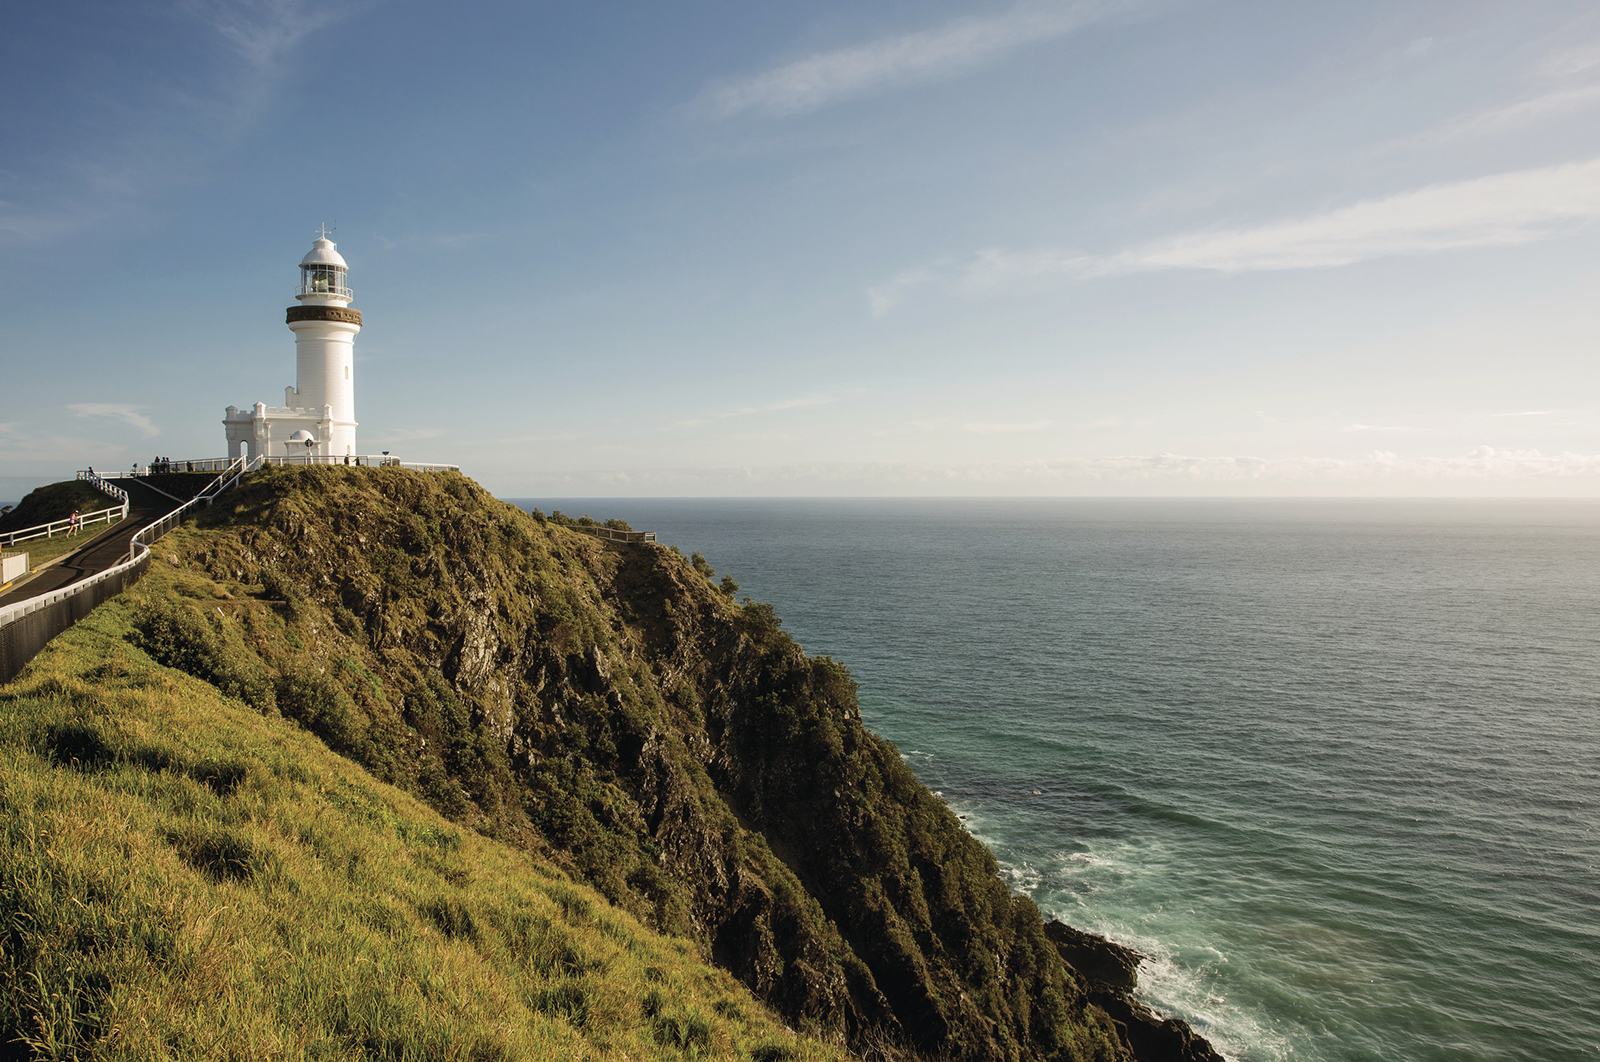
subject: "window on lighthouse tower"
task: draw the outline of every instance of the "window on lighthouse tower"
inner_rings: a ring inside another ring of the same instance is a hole
[[[323,265],[302,266],[302,294],[328,294],[348,296],[350,291],[345,287],[344,270],[335,266]]]

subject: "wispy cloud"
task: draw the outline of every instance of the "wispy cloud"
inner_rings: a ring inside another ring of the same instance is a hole
[[[495,440],[496,444],[505,445],[515,445],[537,443],[555,443],[576,441],[584,437],[578,432],[548,432],[548,433],[525,435],[501,438]]]
[[[1146,456],[1112,457],[1047,463],[1050,473],[1111,481],[1133,479],[1185,479],[1207,481],[1265,480],[1287,482],[1321,481],[1326,482],[1383,479],[1432,480],[1502,480],[1600,476],[1600,456],[1565,452],[1548,455],[1536,449],[1510,450],[1480,446],[1464,454],[1442,457],[1406,457],[1392,451],[1375,450],[1360,458],[1297,457],[1272,459],[1247,456],[1201,457],[1166,453]]]
[[[1368,150],[1373,154],[1422,152],[1456,140],[1502,136],[1600,108],[1600,82],[1595,81],[1595,68],[1600,66],[1600,41],[1590,41],[1550,52],[1521,69],[1522,80],[1538,86],[1521,98],[1485,107],[1481,106],[1448,119],[1423,131],[1383,142]]]
[[[13,489],[25,478],[43,476],[41,483],[58,481],[73,468],[97,464],[104,466],[117,463],[126,456],[128,448],[113,442],[55,433],[45,429],[20,427],[16,422],[0,423],[0,466],[17,475],[0,476],[0,486],[10,483]],[[11,501],[21,495],[13,494]]]
[[[749,112],[782,115],[810,111],[878,89],[949,76],[1021,46],[1060,37],[1125,6],[1113,0],[1082,0],[1078,2],[1025,2],[997,16],[960,18],[929,29],[818,53],[742,78],[713,82],[704,89],[694,104],[697,111],[713,117],[725,118]]]
[[[448,433],[446,429],[435,427],[418,427],[364,432],[364,436],[370,440],[382,442],[401,442],[427,440],[443,437]]]
[[[743,407],[718,413],[718,418],[740,417],[799,408],[804,408],[828,404],[837,400],[835,396],[819,395],[810,395],[790,398],[763,405]]]
[[[186,0],[180,8],[216,31],[253,69],[274,73],[303,38],[327,27],[352,9],[352,4],[331,4],[314,0]]]
[[[951,267],[954,263],[954,259],[942,259],[926,265],[904,272],[885,284],[870,288],[868,292],[872,312],[875,317],[882,317],[918,288],[931,284],[939,283],[946,278]]]
[[[209,78],[200,92],[189,87],[197,69],[188,67],[181,78],[162,68],[135,72],[152,88],[126,97],[102,98],[96,106],[103,114],[71,115],[63,128],[63,148],[38,160],[11,160],[18,169],[7,183],[14,187],[0,203],[0,246],[26,246],[62,239],[82,231],[145,218],[155,202],[207,179],[219,154],[258,123],[291,70],[296,49],[310,35],[371,4],[355,0],[177,0],[176,11],[207,36],[206,46],[233,53],[243,60],[218,64],[225,73]],[[132,52],[117,61],[132,67],[140,58]],[[108,136],[101,129],[107,124],[121,132]]]
[[[146,438],[160,434],[160,429],[153,424],[149,417],[139,412],[137,407],[128,404],[106,403],[73,403],[66,407],[79,417],[106,418],[122,422],[138,430]]]
[[[1600,106],[1600,84],[1589,84],[1544,93],[1518,102],[1481,111],[1451,120],[1426,138],[1434,140],[1443,140],[1502,134],[1591,109]]]
[[[1583,43],[1559,49],[1546,56],[1540,65],[1540,71],[1548,77],[1568,77],[1583,73],[1600,66],[1600,40],[1591,40]]]
[[[721,420],[749,417],[764,414],[827,405],[839,400],[839,396],[812,394],[792,397],[760,405],[750,405],[704,413],[700,415],[676,419],[670,422],[673,427],[684,429],[700,427]]]
[[[1005,423],[994,423],[978,422],[962,424],[961,430],[974,433],[985,434],[1018,433],[1041,431],[1051,426],[1055,421],[1047,419],[1027,422]]]
[[[1176,270],[1201,270],[1231,273],[1337,267],[1389,256],[1529,243],[1564,236],[1600,218],[1600,159],[1429,186],[1295,219],[1246,228],[1218,229],[1183,234],[1102,256],[1063,249],[982,250],[958,271],[921,266],[867,292],[875,313],[886,313],[916,288],[935,283],[975,295],[1059,281]]]
[[[1358,432],[1412,432],[1424,430],[1413,426],[1395,425],[1374,425],[1359,423],[1345,425],[1342,430]]]

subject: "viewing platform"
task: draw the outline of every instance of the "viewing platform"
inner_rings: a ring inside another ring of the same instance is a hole
[[[371,455],[321,455],[298,454],[285,456],[262,456],[249,460],[243,470],[247,473],[265,467],[324,465],[339,465],[353,467],[392,467],[428,472],[460,472],[460,465],[446,463],[408,462],[387,454]],[[134,465],[127,471],[98,473],[104,479],[123,479],[172,474],[195,473],[217,474],[226,470],[238,460],[221,456],[195,459],[166,459],[143,465]]]
[[[651,531],[625,531],[603,526],[590,526],[577,523],[559,524],[569,530],[571,530],[613,542],[634,543],[657,542],[656,532]]]

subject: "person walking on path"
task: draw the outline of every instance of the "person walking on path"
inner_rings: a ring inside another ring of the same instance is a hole
[[[78,511],[74,510],[70,515],[67,537],[71,537],[76,534],[79,528],[80,517]]]

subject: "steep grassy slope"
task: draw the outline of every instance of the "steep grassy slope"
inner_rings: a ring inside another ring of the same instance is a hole
[[[0,1058],[157,1059],[656,1059],[719,1058],[836,1060],[836,1049],[788,1033],[730,975],[701,963],[688,942],[660,937],[551,865],[461,829],[337,755],[290,722],[265,717],[207,684],[156,663],[131,644],[133,611],[117,599],[54,642],[17,682],[0,688]]]
[[[858,1048],[975,1059],[1108,1059],[1128,1056],[1120,1034],[1061,960],[1031,902],[1008,894],[992,858],[912,775],[893,747],[862,728],[851,678],[839,663],[805,656],[766,605],[736,603],[677,553],[655,546],[609,546],[496,501],[464,478],[381,469],[326,468],[266,471],[161,545],[151,574],[124,598],[138,646],[264,712],[288,715],[381,778],[419,795],[451,818],[564,866],[650,926],[692,941],[798,1027]]]

